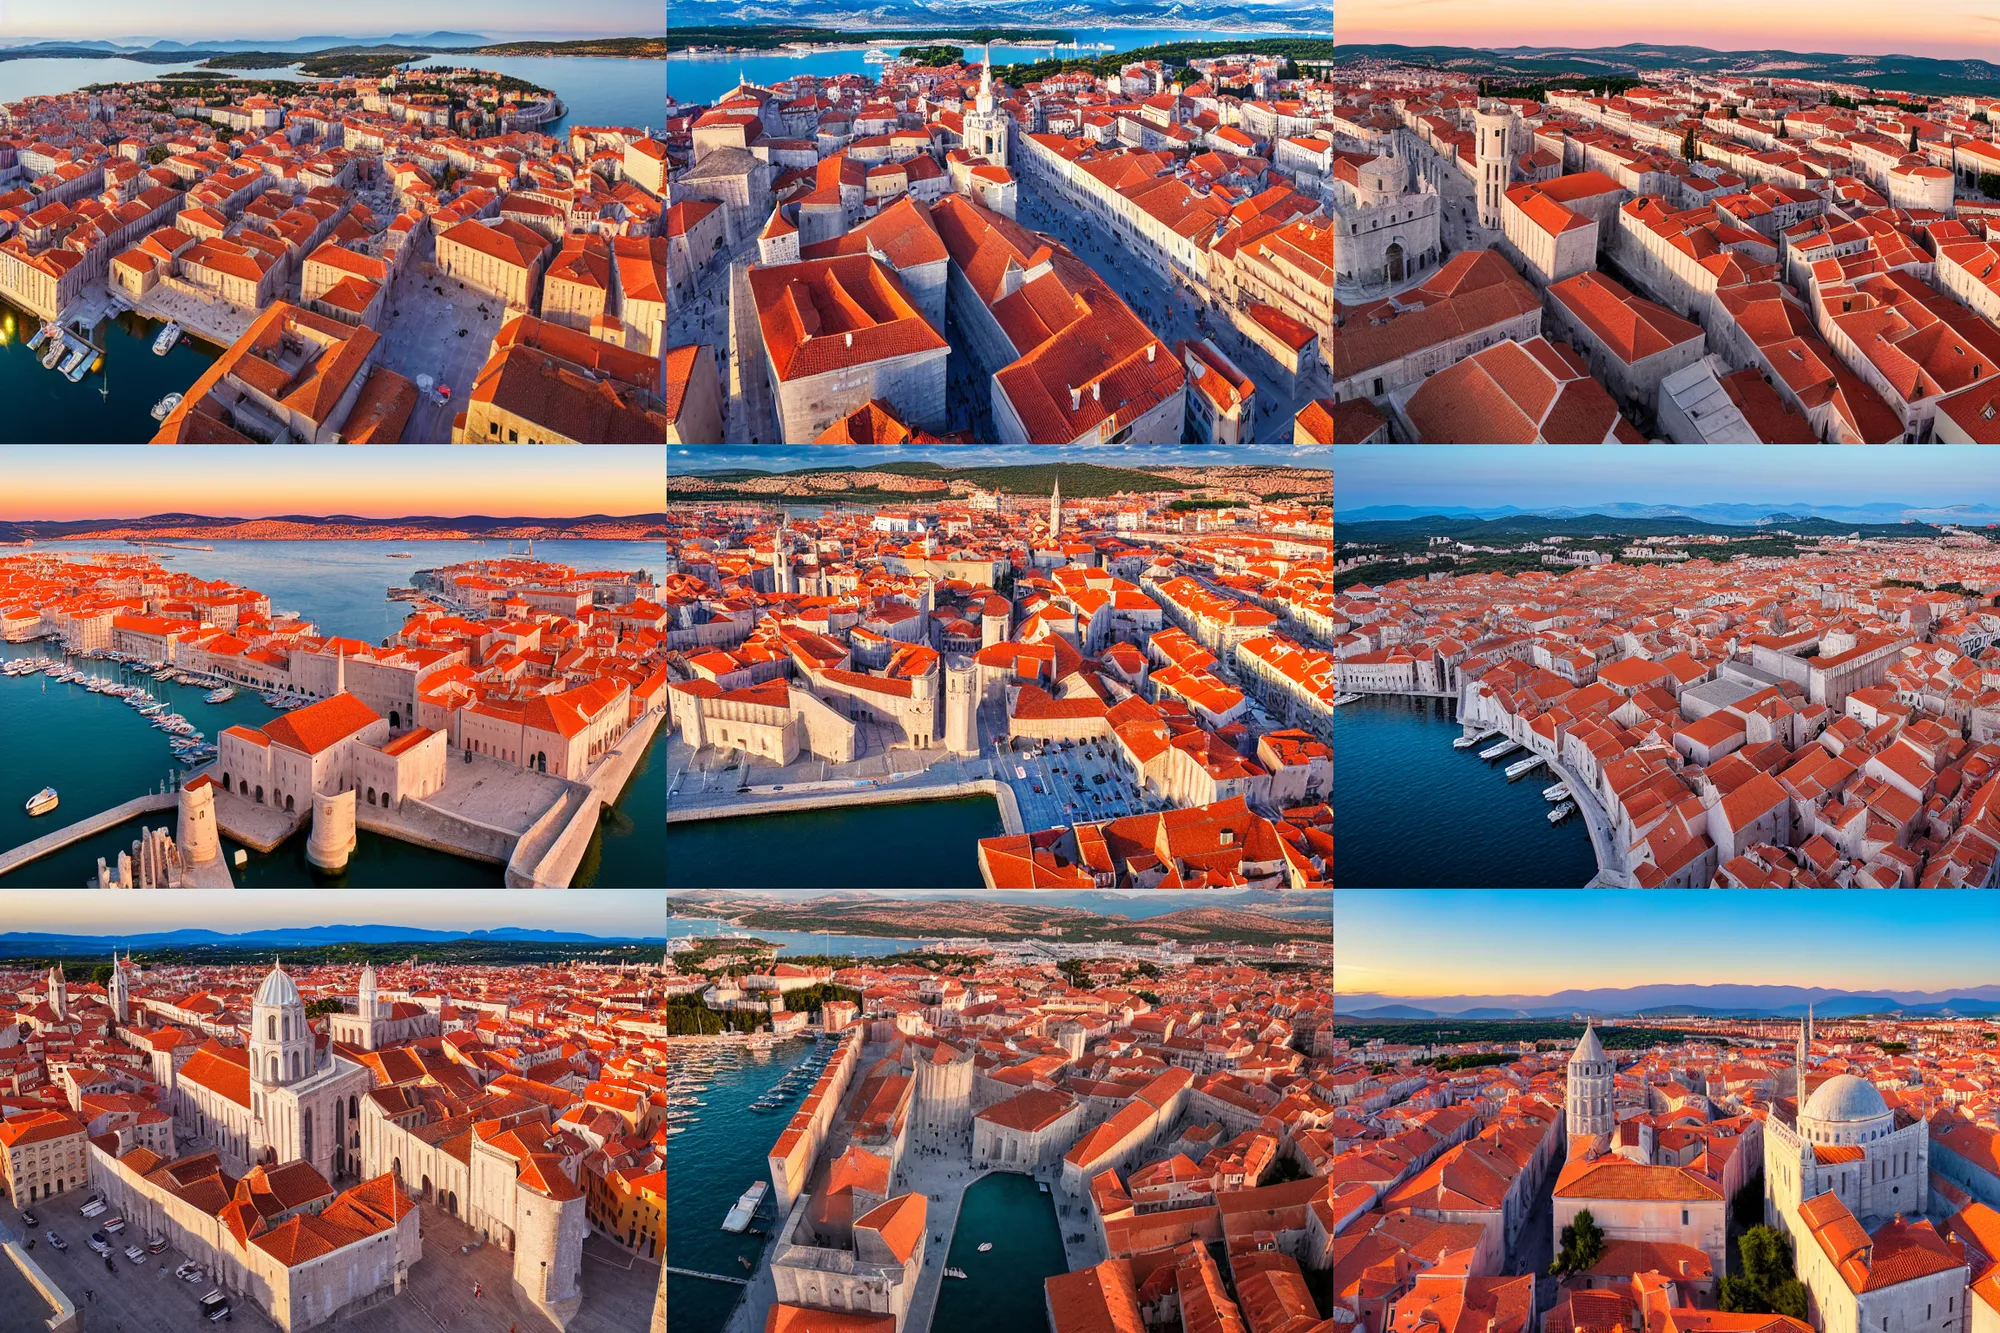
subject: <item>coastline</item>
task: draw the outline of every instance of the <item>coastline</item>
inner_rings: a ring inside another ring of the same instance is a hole
[[[1025,831],[1011,787],[992,779],[979,779],[936,786],[808,793],[797,797],[732,803],[716,806],[676,809],[670,805],[666,813],[667,824],[705,822],[826,808],[902,804],[980,795],[991,796],[998,805],[1005,830],[1011,836]]]

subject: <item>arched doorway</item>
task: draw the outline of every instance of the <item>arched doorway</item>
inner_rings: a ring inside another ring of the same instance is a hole
[[[398,730],[401,726],[399,711],[393,709],[389,716],[389,720],[391,724],[392,730]]]
[[[260,783],[255,790],[255,799],[256,803],[260,804],[264,803],[264,790]]]
[[[533,767],[539,772],[547,773],[547,761],[545,752],[538,751],[535,756]]]
[[[294,797],[288,794],[285,799],[285,809],[288,813],[294,811]]]
[[[428,1200],[431,1193],[431,1181],[427,1174],[422,1176],[419,1197]]]
[[[1387,250],[1385,268],[1387,280],[1391,282],[1400,281],[1405,275],[1405,254],[1400,242],[1392,242]]]
[[[231,790],[231,777],[226,771],[222,776],[222,786],[225,791]]]

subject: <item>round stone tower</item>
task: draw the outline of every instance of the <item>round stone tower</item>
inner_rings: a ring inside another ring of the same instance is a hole
[[[544,1193],[522,1186],[518,1191],[514,1231],[514,1279],[519,1290],[561,1328],[566,1327],[581,1305],[580,1279],[583,1243],[588,1227],[583,1195],[571,1185],[564,1199],[553,1199]]]
[[[209,864],[220,856],[218,829],[214,809],[212,782],[205,778],[186,784],[179,791],[177,840],[183,860],[188,865]]]
[[[333,794],[314,793],[311,831],[307,847],[309,863],[323,870],[336,871],[344,868],[356,845],[356,793],[351,789]]]
[[[1587,1024],[1586,1031],[1567,1065],[1565,1101],[1566,1131],[1569,1136],[1608,1134],[1616,1127],[1613,1094],[1615,1083],[1615,1065],[1604,1049],[1592,1025]]]
[[[1482,226],[1497,230],[1501,224],[1501,203],[1511,179],[1511,159],[1509,143],[1512,112],[1503,102],[1481,102],[1475,115],[1477,177],[1479,184],[1479,218]]]
[[[971,659],[961,656],[947,658],[945,666],[947,703],[945,740],[948,748],[955,754],[969,755],[977,754],[979,747],[976,722],[976,680]]]

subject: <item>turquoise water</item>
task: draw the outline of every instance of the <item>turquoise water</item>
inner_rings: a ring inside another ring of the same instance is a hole
[[[671,888],[980,888],[983,883],[977,864],[977,840],[1004,834],[996,801],[980,796],[670,824],[667,829],[667,886]]]
[[[1551,826],[1542,790],[1556,780],[1544,766],[1510,783],[1501,771],[1525,752],[1487,761],[1451,745],[1463,732],[1454,720],[1453,701],[1382,696],[1342,706],[1335,714],[1335,806],[1339,885],[1343,888],[1449,887],[1453,888],[1582,887],[1598,870],[1587,827],[1581,815]]]
[[[74,384],[55,370],[43,368],[39,360],[47,348],[32,350],[26,345],[41,325],[38,317],[0,300],[0,401],[7,403],[7,419],[0,436],[10,442],[61,443],[150,440],[157,427],[149,412],[167,393],[184,392],[220,354],[220,349],[204,341],[180,342],[166,356],[155,356],[150,345],[163,324],[130,312],[98,325],[94,335],[105,352],[100,369]],[[4,81],[12,62],[0,62],[0,83]]]
[[[274,610],[296,611],[314,622],[322,634],[347,636],[378,644],[398,632],[411,604],[386,599],[388,587],[409,587],[414,572],[480,559],[506,559],[510,542],[497,540],[484,544],[471,541],[199,541],[191,544],[214,546],[207,552],[147,547],[167,568],[212,580],[220,577],[268,595]],[[613,541],[537,541],[534,557],[584,570],[648,570],[657,581],[664,573],[664,543]],[[120,542],[68,542],[37,546],[34,551],[104,551],[136,555],[140,548]],[[526,542],[512,542],[516,554],[524,554]],[[389,559],[391,552],[407,552],[409,559]]]
[[[416,63],[420,66],[472,66],[517,78],[557,92],[567,112],[562,118],[538,128],[540,132],[561,135],[574,125],[646,127],[656,131],[664,130],[666,76],[667,61],[585,57],[501,57],[442,54]]]
[[[1068,1271],[1052,1194],[1042,1192],[1031,1177],[1013,1173],[992,1173],[970,1184],[963,1195],[946,1266],[961,1268],[967,1278],[942,1280],[932,1328],[957,1333],[1024,1333],[1047,1328],[1044,1279]],[[982,1254],[977,1246],[990,1241],[994,1248]]]
[[[99,83],[146,81],[158,78],[170,71],[196,69],[200,61],[155,64],[120,58],[30,58],[0,61],[0,102],[12,102],[26,97],[61,94]],[[202,71],[259,80],[292,79],[296,72],[285,69],[245,71]]]
[[[737,85],[739,77],[766,87],[803,73],[826,77],[847,73],[879,80],[883,67],[864,61],[865,48],[805,55],[735,53],[691,56],[678,50],[665,61],[667,90],[680,103],[709,105]],[[1240,35],[1246,42],[1277,34],[1218,34],[1197,30],[1120,28],[1090,29],[1061,25],[1080,43],[1109,43],[1117,52],[1183,40],[1225,40]],[[991,49],[996,68],[1012,63],[1029,63],[1050,58],[1048,48],[1018,48],[996,43]],[[891,52],[902,45],[921,44],[923,30],[913,30],[909,39],[883,45]],[[1066,58],[1108,56],[1112,50],[1061,54]],[[980,47],[970,47],[968,57],[977,61]],[[963,46],[962,39],[938,39]],[[829,34],[828,41],[844,40],[837,34]],[[967,25],[945,22],[939,28]]]
[[[599,826],[572,879],[572,887],[659,887],[665,883],[663,831],[664,818],[666,725],[661,726],[615,804],[601,812]]]
[[[739,1066],[703,1080],[711,1089],[696,1095],[708,1104],[685,1132],[670,1139],[668,1185],[668,1251],[675,1266],[698,1271],[748,1277],[742,1258],[755,1264],[769,1238],[722,1231],[720,1222],[752,1182],[769,1179],[767,1155],[798,1101],[794,1099],[783,1112],[753,1112],[747,1108],[814,1048],[810,1043],[787,1043],[768,1055],[741,1051]],[[742,1293],[736,1285],[668,1273],[668,1297],[676,1333],[718,1333]],[[772,1198],[768,1194],[753,1225],[770,1232],[777,1226]]]

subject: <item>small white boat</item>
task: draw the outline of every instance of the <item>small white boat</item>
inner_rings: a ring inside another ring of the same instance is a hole
[[[86,347],[80,350],[80,354],[74,362],[65,369],[66,377],[72,383],[77,383],[88,373],[95,363],[94,349]]]
[[[151,410],[153,418],[157,421],[163,420],[182,401],[183,395],[179,393],[170,393],[164,397]]]
[[[86,347],[68,343],[69,354],[60,367],[60,373],[67,375],[88,356],[90,350]]]
[[[1476,734],[1462,736],[1453,741],[1454,748],[1460,750],[1470,750],[1497,733],[1490,731],[1482,731]]]
[[[53,787],[45,787],[26,803],[26,812],[32,816],[39,816],[57,807],[59,795]]]
[[[892,53],[878,47],[869,49],[863,56],[864,63],[873,64],[885,64],[893,61],[897,57]]]
[[[66,345],[62,339],[52,341],[47,351],[41,359],[42,367],[49,369],[55,369],[58,361],[62,358]]]
[[[984,1253],[993,1250],[993,1242],[982,1242],[977,1247],[978,1252]]]
[[[1504,773],[1510,782],[1540,766],[1544,761],[1541,756],[1535,755],[1521,760],[1507,766]]]
[[[1575,812],[1577,808],[1574,802],[1565,802],[1547,814],[1547,819],[1552,824],[1559,823]]]
[[[1566,783],[1560,781],[1543,790],[1544,798],[1552,802],[1559,802],[1569,799],[1571,793]]]
[[[28,350],[33,351],[38,350],[55,329],[51,323],[44,321],[27,344]]]
[[[1336,694],[1332,704],[1337,707],[1346,704],[1359,701],[1366,696],[1360,694],[1349,693],[1345,694]]]
[[[943,1276],[947,1278],[966,1279],[967,1275],[962,1269],[955,1267],[946,1267],[943,1272]]]
[[[153,350],[156,355],[164,356],[173,348],[181,333],[181,328],[176,321],[171,321],[161,329],[153,345]]]
[[[1479,752],[1479,757],[1484,760],[1489,760],[1501,757],[1520,748],[1519,743],[1510,739],[1506,739]]]
[[[217,704],[225,702],[235,697],[236,692],[233,686],[225,686],[211,692],[204,696],[205,702],[212,704]]]

